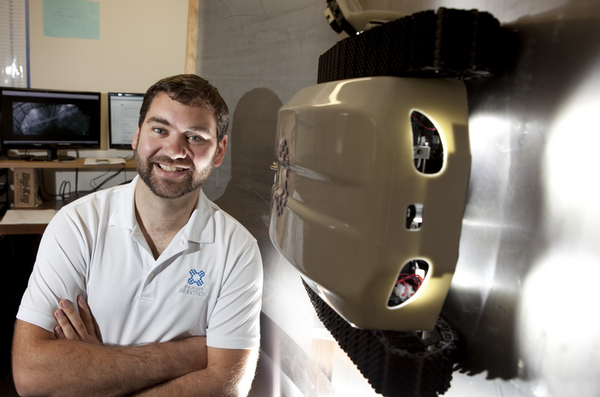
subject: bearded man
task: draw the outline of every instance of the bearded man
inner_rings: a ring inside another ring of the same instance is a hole
[[[213,169],[222,163],[227,145],[228,108],[216,89],[197,75],[178,75],[156,82],[145,94],[138,125],[132,144],[138,176],[130,184],[101,191],[78,200],[62,208],[48,226],[41,241],[34,269],[17,315],[13,346],[13,374],[19,395],[125,396],[247,395],[255,372],[260,337],[259,328],[262,288],[262,263],[256,240],[244,227],[206,198],[201,188]]]

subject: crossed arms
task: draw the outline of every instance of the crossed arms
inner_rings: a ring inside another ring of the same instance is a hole
[[[65,300],[60,301],[61,308],[54,313],[58,324],[53,333],[23,321],[17,320],[13,343],[13,372],[16,386],[20,395],[77,396],[170,396],[174,395],[217,396],[247,396],[254,374],[258,354],[257,349],[222,349],[207,347],[205,337],[193,337],[177,341],[136,346],[111,346],[102,344],[88,306],[83,299],[78,298],[79,316],[72,304]]]

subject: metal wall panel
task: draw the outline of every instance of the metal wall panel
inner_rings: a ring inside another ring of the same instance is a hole
[[[504,71],[493,79],[467,82],[472,166],[457,269],[443,312],[460,334],[462,356],[447,396],[600,396],[600,350],[599,317],[594,308],[600,300],[600,193],[596,154],[600,141],[600,128],[597,123],[600,106],[600,11],[597,1],[548,2],[537,0],[517,5],[510,2],[393,2],[395,8],[409,13],[441,6],[461,8],[472,7],[498,14],[511,40]],[[265,288],[263,312],[263,350],[253,396],[365,396],[376,395],[317,319],[301,285],[298,273],[272,248],[267,230],[271,181],[277,109],[300,89],[316,83],[318,57],[340,39],[327,25],[323,17],[324,1],[265,1],[234,0],[223,2],[202,2],[197,73],[217,85],[230,107],[231,115],[229,159],[204,189],[217,203],[245,224],[260,242],[265,268]],[[371,2],[373,7],[386,2]]]

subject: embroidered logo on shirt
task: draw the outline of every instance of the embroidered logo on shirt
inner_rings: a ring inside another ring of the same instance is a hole
[[[193,269],[188,273],[190,273],[190,277],[188,280],[188,284],[192,285],[196,284],[200,288],[204,283],[202,279],[205,275],[205,273],[202,269],[199,273],[197,270]]]
[[[187,283],[181,288],[179,292],[183,294],[192,296],[197,297],[205,297],[208,295],[204,291],[204,287],[202,287],[204,283],[203,278],[206,274],[203,270],[198,271],[195,269],[191,269],[189,272],[189,278],[187,278]]]

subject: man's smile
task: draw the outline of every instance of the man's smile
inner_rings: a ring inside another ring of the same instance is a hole
[[[157,163],[157,166],[163,170],[169,172],[180,172],[188,170],[188,168],[172,166],[170,166],[166,164]]]

